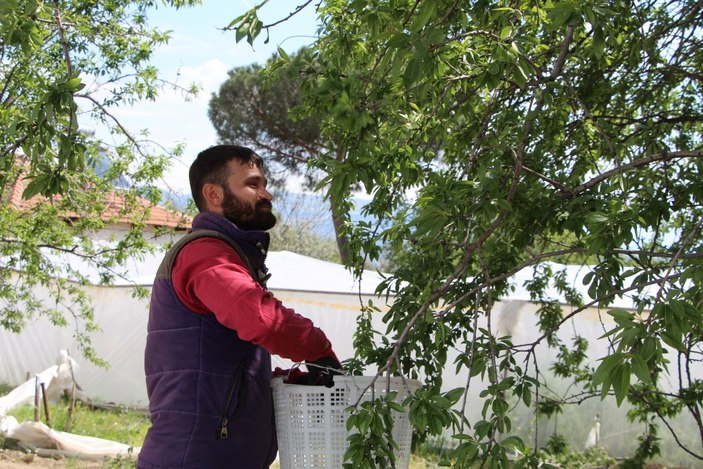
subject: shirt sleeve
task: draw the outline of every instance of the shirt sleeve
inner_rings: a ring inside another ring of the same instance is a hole
[[[287,308],[268,291],[253,280],[244,263],[233,249],[223,241],[213,238],[201,238],[191,242],[181,250],[177,257],[172,270],[173,285],[178,298],[192,311],[203,314],[212,313],[222,325],[236,331],[240,338],[261,346],[271,353],[296,361],[309,361],[328,356],[334,356],[331,345],[325,334],[308,319]]]

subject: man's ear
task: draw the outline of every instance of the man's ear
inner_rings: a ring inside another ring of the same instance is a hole
[[[208,210],[217,212],[223,203],[224,197],[224,191],[222,187],[216,184],[210,183],[205,183],[202,189],[202,194]]]

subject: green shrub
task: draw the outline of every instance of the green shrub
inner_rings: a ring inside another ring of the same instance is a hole
[[[546,451],[541,451],[542,455],[542,459],[557,465],[562,469],[604,468],[611,467],[615,467],[616,460],[608,455],[604,449],[599,447],[592,447],[582,451],[574,451],[562,452],[558,454],[552,454]]]

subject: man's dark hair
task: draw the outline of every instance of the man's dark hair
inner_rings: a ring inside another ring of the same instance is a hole
[[[211,183],[224,186],[230,174],[227,168],[227,164],[231,161],[236,159],[242,163],[246,163],[263,168],[263,159],[252,150],[246,147],[234,145],[214,145],[199,153],[190,167],[189,176],[191,191],[193,199],[198,210],[202,212],[205,207],[205,201],[203,200],[202,189],[205,184]]]

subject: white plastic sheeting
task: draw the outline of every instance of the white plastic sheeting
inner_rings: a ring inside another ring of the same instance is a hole
[[[9,430],[5,436],[17,440],[19,446],[45,457],[77,457],[83,459],[101,460],[108,457],[127,456],[134,456],[138,455],[140,448],[105,439],[69,433],[55,430],[40,422],[27,421],[16,425]]]
[[[0,418],[6,415],[8,411],[16,407],[26,404],[33,404],[38,387],[43,384],[43,391],[49,401],[56,401],[62,395],[64,391],[72,388],[74,381],[73,377],[78,370],[78,365],[74,360],[70,358],[66,350],[61,350],[55,365],[37,374],[15,388],[9,393],[4,396],[0,397]]]
[[[66,350],[61,350],[56,365],[46,369],[18,386],[4,396],[0,397],[0,435],[8,439],[16,440],[19,446],[42,456],[60,456],[79,457],[85,459],[103,459],[107,457],[134,455],[138,454],[139,450],[128,445],[104,439],[73,434],[52,429],[42,422],[28,421],[18,423],[14,417],[6,414],[16,407],[36,402],[37,397],[44,393],[47,401],[56,402],[65,391],[73,390],[79,366],[69,356]]]
[[[86,396],[96,401],[136,407],[147,407],[147,401],[143,367],[143,360],[148,312],[148,300],[133,297],[131,287],[121,281],[112,287],[92,286],[85,287],[94,304],[95,320],[103,330],[91,335],[97,354],[111,364],[109,369],[100,368],[85,360],[78,349],[71,328],[59,328],[40,318],[27,325],[20,335],[0,328],[0,380],[14,385],[25,381],[27,373],[35,373],[53,362],[59,350],[67,349],[80,368],[79,382]],[[362,306],[372,299],[382,312],[374,316],[374,329],[381,331],[386,330],[380,319],[386,311],[385,300],[373,294],[383,276],[368,270],[359,284],[343,266],[287,252],[271,252],[267,263],[273,275],[268,284],[272,292],[287,306],[310,319],[328,334],[340,359],[353,357],[353,336]],[[505,300],[494,305],[491,321],[498,335],[510,335],[514,344],[527,344],[539,338],[537,305],[531,302],[524,283],[533,277],[527,268],[514,280],[514,291]],[[613,326],[612,318],[603,311],[593,307],[581,312],[565,323],[559,335],[568,344],[575,331],[590,342],[587,358],[593,364],[607,353],[607,341],[597,339]],[[601,414],[602,441],[607,442],[615,432],[621,431],[623,417],[616,421],[609,408],[599,401],[581,409],[583,425],[570,430],[579,445],[586,441],[595,415]],[[137,284],[149,287],[163,254],[155,254],[130,262],[126,278]],[[447,390],[465,386],[468,378],[466,370],[456,373],[452,361],[464,350],[448,350],[448,365],[443,377],[443,387]],[[566,269],[566,283],[580,290],[588,302],[582,279],[589,269],[552,265],[554,271]],[[470,421],[479,418],[481,407],[476,405],[481,385],[474,376],[464,412]],[[547,370],[557,354],[543,343],[534,351],[542,370]],[[552,299],[565,305],[564,297],[553,288],[546,294]],[[290,368],[290,362],[274,357],[273,367]],[[617,300],[615,307],[633,307],[626,297]],[[703,363],[693,371],[698,376],[703,376]],[[531,421],[534,417],[527,409],[524,421]],[[676,375],[670,377],[671,387],[676,388]],[[130,451],[121,446],[115,451]],[[487,326],[485,317],[479,327]],[[570,308],[565,306],[565,314],[570,314]]]
[[[103,331],[91,334],[92,342],[98,356],[110,363],[109,369],[99,367],[85,359],[77,346],[72,327],[58,328],[45,318],[40,318],[29,324],[18,335],[0,328],[0,381],[14,385],[25,380],[27,373],[33,374],[43,369],[47,363],[52,363],[59,350],[69,350],[72,358],[79,364],[81,371],[80,383],[87,396],[98,401],[120,403],[137,406],[146,406],[143,366],[143,354],[146,332],[147,300],[133,298],[131,287],[95,287],[85,287],[94,302],[94,319]]]
[[[93,300],[95,320],[103,330],[92,334],[92,341],[98,355],[111,364],[109,369],[100,368],[84,359],[76,346],[71,328],[58,328],[41,318],[30,324],[19,335],[0,329],[0,381],[16,384],[24,381],[27,372],[34,373],[52,362],[58,350],[68,349],[81,368],[81,386],[88,397],[97,401],[144,408],[148,405],[144,379],[143,360],[148,312],[148,300],[133,297],[131,287],[120,284],[111,287],[95,286],[85,287]],[[287,306],[310,319],[328,335],[339,358],[343,360],[353,356],[353,336],[362,306],[372,300],[383,311],[375,316],[374,322],[377,330],[386,330],[380,322],[386,307],[384,299],[375,297],[374,292],[383,277],[374,271],[366,271],[360,284],[343,266],[288,252],[270,252],[267,263],[272,274],[268,287]],[[538,337],[536,305],[531,302],[523,283],[531,278],[531,272],[525,270],[518,275],[514,283],[515,288],[509,299],[495,305],[492,323],[505,334],[513,335],[513,343],[527,343]],[[575,329],[592,341],[589,355],[594,361],[606,353],[606,343],[597,341],[610,317],[594,307],[581,313],[565,328],[564,335],[567,340]],[[128,264],[127,278],[149,287],[163,255],[156,252]],[[584,290],[582,279],[588,269],[553,265],[555,271],[567,268],[567,284]],[[447,388],[463,386],[466,378],[453,373],[453,366],[449,366],[444,381]],[[556,352],[540,346],[540,361],[550,362]],[[291,363],[275,356],[273,366],[290,367]],[[564,302],[561,294],[554,289],[547,294],[557,301]],[[632,306],[623,298],[617,306]]]
[[[113,286],[85,286],[94,304],[94,318],[102,330],[91,335],[93,345],[98,356],[111,364],[108,369],[99,367],[83,358],[77,346],[71,328],[58,328],[44,318],[39,318],[27,325],[19,335],[0,328],[0,382],[15,384],[24,381],[27,373],[34,373],[53,361],[59,350],[67,349],[81,368],[80,384],[88,398],[101,402],[110,402],[133,407],[144,407],[148,406],[143,368],[143,353],[145,345],[148,314],[148,299],[134,298],[132,288],[121,281]],[[288,252],[270,252],[267,263],[273,275],[268,285],[274,294],[287,306],[312,319],[330,337],[341,360],[353,356],[352,336],[362,304],[371,299],[378,301],[372,294],[381,279],[380,275],[372,271],[366,271],[360,284],[343,266]],[[153,254],[138,260],[132,260],[128,266],[128,277],[138,284],[149,286],[161,260],[163,254]],[[291,362],[274,356],[274,367],[290,367]],[[48,295],[38,290],[37,297],[48,300]],[[91,275],[85,266],[85,273]]]

